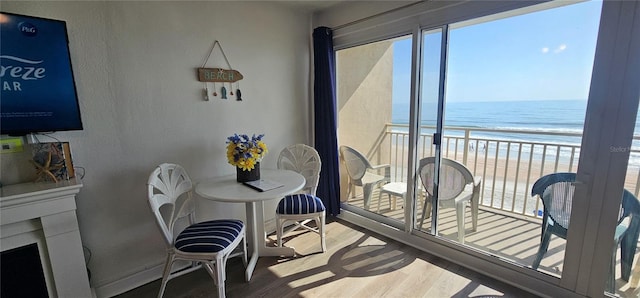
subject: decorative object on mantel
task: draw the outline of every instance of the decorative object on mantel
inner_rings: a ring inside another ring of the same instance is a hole
[[[63,164],[55,161],[52,165],[53,155],[51,151],[43,155],[47,159],[41,161],[29,160],[36,168],[36,173],[37,177],[35,181],[36,182],[42,181],[46,181],[50,180],[54,182],[58,182],[57,177],[52,173],[61,169]]]
[[[53,142],[49,143],[40,143],[32,144],[33,159],[29,161],[36,167],[37,178],[35,182],[42,181],[49,181],[58,182],[62,180],[67,180],[75,176],[70,150],[69,143],[67,142]]]
[[[221,99],[227,99],[227,91],[223,83],[229,83],[231,92],[230,95],[234,95],[232,88],[232,83],[236,82],[236,95],[240,93],[239,84],[237,82],[243,78],[242,74],[238,71],[233,69],[232,68],[224,52],[220,43],[216,40],[215,40],[210,50],[201,67],[197,69],[198,77],[198,81],[204,82],[203,97],[205,101],[209,101],[209,92],[207,84],[208,82],[212,82],[214,86],[213,96],[217,97],[217,93],[216,82],[222,82],[222,86],[220,91],[221,95]],[[204,68],[214,50],[217,44],[229,69],[217,68]],[[241,96],[237,95],[236,100],[241,101]]]
[[[266,153],[268,152],[266,144],[262,140],[264,133],[257,136],[254,134],[251,138],[245,134],[240,135],[236,134],[227,138],[227,157],[229,164],[236,166],[237,178],[237,182],[243,182],[259,180],[260,178],[260,162]]]

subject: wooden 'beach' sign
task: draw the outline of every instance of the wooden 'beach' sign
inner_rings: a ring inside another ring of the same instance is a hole
[[[244,79],[242,75],[239,71],[231,69],[213,68],[198,68],[198,80],[202,82],[235,82]]]

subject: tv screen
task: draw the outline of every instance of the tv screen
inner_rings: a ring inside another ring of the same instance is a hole
[[[30,133],[75,130],[82,130],[82,125],[74,79],[70,58],[66,25],[64,21],[0,12],[0,81],[2,89],[0,95],[0,134],[23,135]]]

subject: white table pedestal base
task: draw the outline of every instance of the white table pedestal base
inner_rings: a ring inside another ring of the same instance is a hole
[[[246,202],[247,226],[247,238],[252,237],[246,241],[252,246],[248,248],[251,255],[246,268],[245,275],[246,281],[250,281],[252,275],[258,260],[260,256],[295,256],[295,249],[288,247],[268,247],[266,241],[266,234],[264,226],[263,202]]]

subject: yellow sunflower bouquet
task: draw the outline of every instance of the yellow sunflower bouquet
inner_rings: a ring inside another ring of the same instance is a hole
[[[256,164],[261,161],[264,156],[267,152],[267,146],[262,140],[264,133],[257,136],[255,134],[250,138],[245,134],[241,135],[235,134],[227,138],[227,157],[230,164],[239,168],[244,171],[248,171],[254,169]]]

